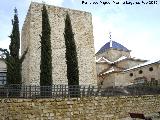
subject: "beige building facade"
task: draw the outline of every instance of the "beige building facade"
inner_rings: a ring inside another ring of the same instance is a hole
[[[6,71],[6,64],[4,60],[0,58],[0,72],[2,72]]]
[[[1,58],[0,59],[0,85],[5,85],[6,83],[6,74],[7,70],[5,61]]]
[[[66,49],[65,44],[64,36],[65,18],[67,13],[70,15],[72,27],[74,35],[76,46],[78,58],[79,80],[80,85],[97,85],[96,65],[95,60],[95,53],[93,35],[92,17],[90,13],[82,11],[74,10],[48,5],[46,5],[47,10],[48,12],[51,29],[51,36],[52,58],[52,72],[53,84],[68,84],[67,75],[67,68],[65,54]],[[40,40],[40,36],[42,29],[42,17],[41,13],[42,7],[43,4],[32,2],[28,11],[22,30],[21,46],[22,50],[22,55],[27,48],[28,48],[28,52],[22,66],[22,79],[24,84],[31,85],[29,84],[35,85],[39,85],[40,83],[40,61],[41,57]]]
[[[110,87],[121,86],[125,86],[142,83],[147,82],[149,82],[160,83],[160,60],[150,61],[138,59],[131,57],[130,52],[132,52],[122,45],[114,41],[111,40],[103,46],[96,54],[96,67],[97,71],[98,85],[104,88]]]

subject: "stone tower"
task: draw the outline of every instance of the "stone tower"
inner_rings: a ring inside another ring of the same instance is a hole
[[[52,58],[52,72],[53,84],[68,84],[67,75],[67,68],[65,54],[66,49],[65,44],[64,36],[65,18],[67,13],[67,11],[70,16],[72,25],[72,29],[73,29],[76,46],[78,58],[79,76],[79,84],[82,85],[97,85],[96,70],[95,57],[94,53],[95,53],[94,47],[93,34],[92,17],[90,13],[82,11],[74,10],[48,5],[46,5],[48,12],[51,29],[51,36]],[[22,34],[21,43],[22,55],[28,46],[28,52],[22,65],[22,80],[24,84],[31,85],[39,85],[40,83],[40,58],[41,60],[40,36],[42,29],[42,17],[41,12],[42,8],[42,4],[32,2],[29,9],[22,29]]]

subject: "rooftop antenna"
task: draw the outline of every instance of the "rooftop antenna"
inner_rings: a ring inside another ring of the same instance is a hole
[[[109,32],[109,36],[110,42],[110,47],[112,47],[112,43],[111,32]]]

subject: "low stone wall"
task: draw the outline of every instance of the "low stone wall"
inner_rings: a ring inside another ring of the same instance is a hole
[[[93,98],[73,99],[69,99],[71,100],[65,99],[0,99],[0,120],[120,120],[123,118],[129,117],[128,112],[141,112],[145,114],[148,114],[160,111],[160,96],[131,96],[125,97],[127,96],[122,96],[120,97],[99,97]]]

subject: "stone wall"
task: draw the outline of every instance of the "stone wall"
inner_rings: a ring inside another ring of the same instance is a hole
[[[115,77],[116,73],[111,73],[109,74],[104,75],[103,79],[101,80],[102,82],[102,88],[112,87],[113,86],[114,87],[116,83],[115,84],[115,79],[116,75]]]
[[[29,71],[30,73],[29,68],[29,64],[31,49],[29,49],[30,47],[29,48],[30,44],[30,32],[31,34],[30,29],[30,25],[31,27],[30,22],[30,17],[29,17],[31,14],[30,8],[28,12],[29,13],[27,13],[25,21],[22,28],[21,35],[21,55],[24,54],[24,53],[27,49],[28,47],[28,51],[22,64],[22,83],[25,84],[29,85],[30,80]]]
[[[105,97],[89,98],[66,100],[68,99],[56,99],[58,100],[52,99],[0,99],[0,120],[127,120],[123,118],[128,118],[129,116],[128,112],[136,112],[143,113],[146,115],[160,111],[160,96],[123,96],[119,97]]]
[[[111,66],[109,64],[105,63],[96,63],[96,67],[97,75],[99,75],[102,71],[106,70]]]
[[[116,73],[114,74],[115,78],[115,86],[127,86],[131,84],[131,79],[127,79],[124,77],[126,77],[125,73],[121,72],[120,73]]]
[[[67,68],[65,54],[66,49],[65,44],[64,36],[65,18],[67,13],[67,11],[70,16],[74,35],[77,51],[78,58],[79,76],[79,82],[82,86],[82,84],[88,85],[90,84],[93,85],[97,85],[96,70],[95,57],[93,34],[92,17],[90,13],[82,11],[74,10],[58,7],[47,5],[46,5],[48,12],[51,29],[51,36],[52,58],[52,71],[53,84],[68,84],[67,77]],[[41,51],[40,46],[40,36],[42,29],[42,18],[41,14],[42,4],[32,2],[29,9],[22,31],[22,53],[28,46],[29,50],[25,60],[23,64],[22,75],[23,73],[23,82],[27,84],[38,85],[39,85],[40,75],[40,55]]]

